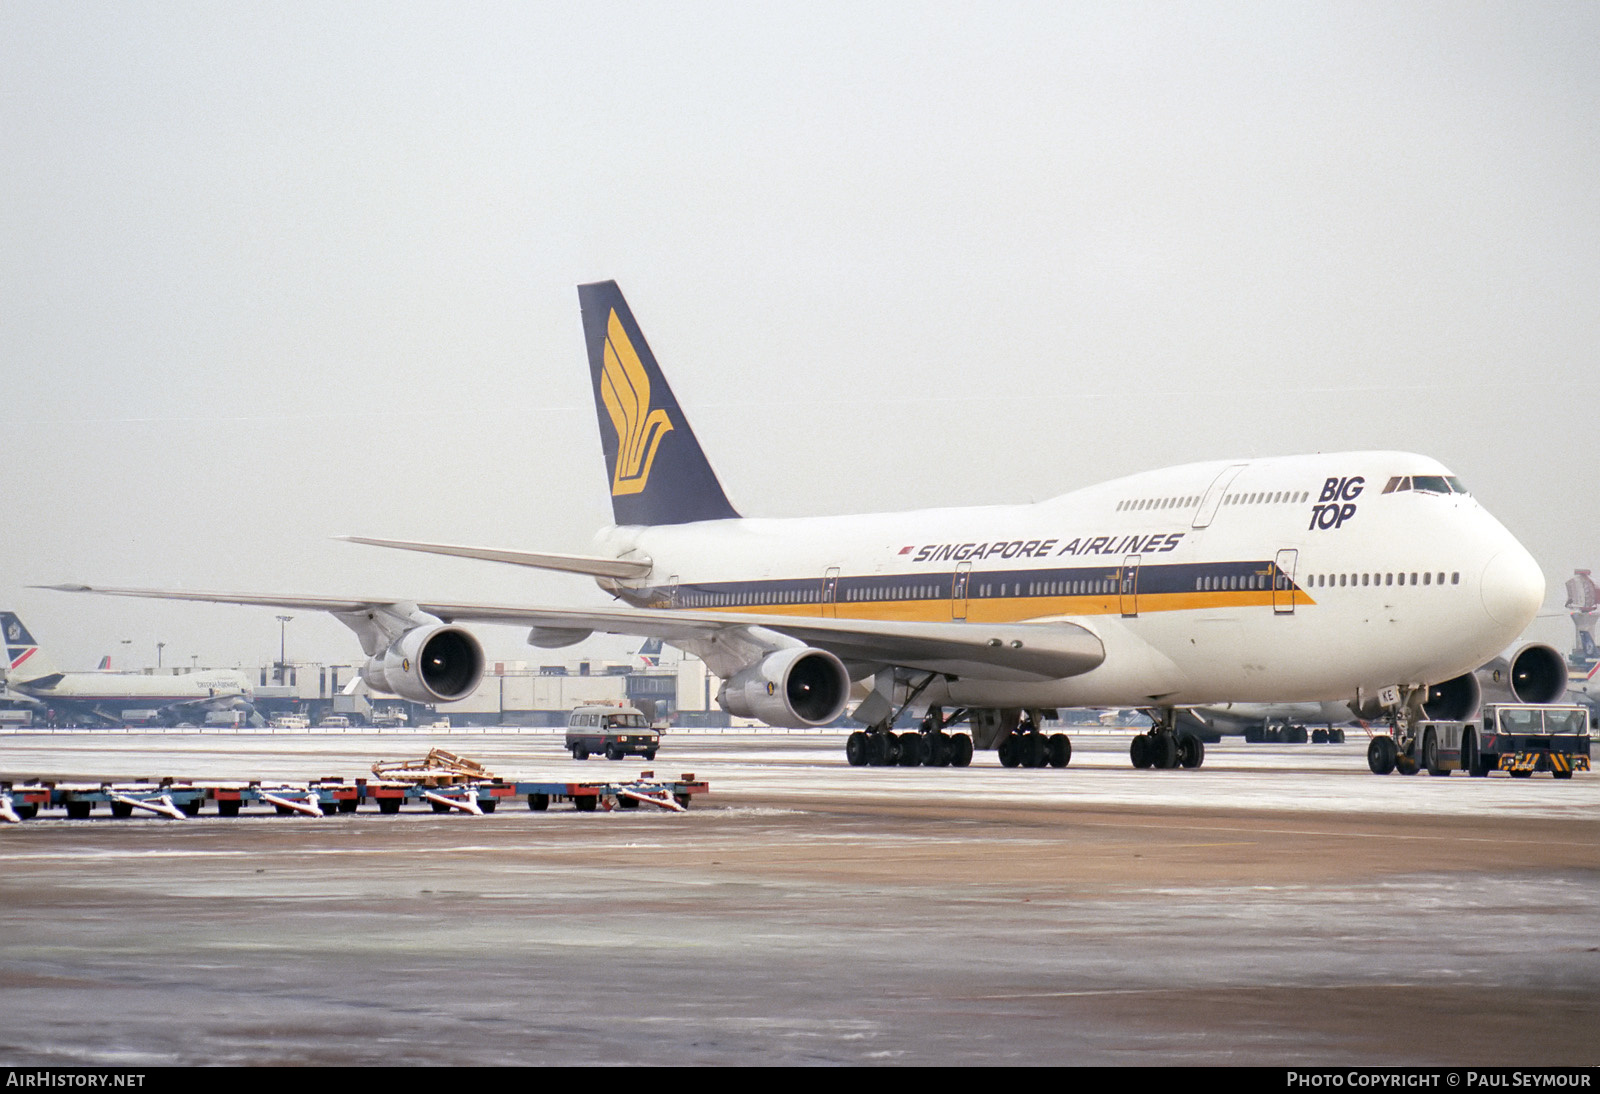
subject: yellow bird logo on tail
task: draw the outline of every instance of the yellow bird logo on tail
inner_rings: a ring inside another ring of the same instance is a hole
[[[638,493],[646,487],[655,454],[661,439],[674,428],[664,408],[650,409],[650,380],[616,313],[612,309],[608,322],[600,395],[617,434],[617,450],[612,490],[613,496]]]

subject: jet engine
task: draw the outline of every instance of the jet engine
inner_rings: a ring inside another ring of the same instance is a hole
[[[773,726],[801,728],[828,724],[842,713],[849,697],[850,678],[841,661],[831,653],[809,647],[778,650],[739,672],[725,682],[718,696],[718,704],[733,716],[755,718]]]
[[[475,689],[484,672],[485,661],[481,645],[470,633],[455,626],[438,624],[416,627],[402,634],[383,655],[371,658],[361,672],[362,677],[372,689],[417,702],[430,703],[454,701],[465,697]]]
[[[1490,702],[1551,703],[1562,701],[1567,691],[1569,677],[1567,666],[1562,654],[1548,645],[1534,643],[1523,647],[1508,659],[1498,658],[1477,671],[1484,700]]]
[[[1424,713],[1429,720],[1456,721],[1468,719],[1477,712],[1481,699],[1481,689],[1477,673],[1469,672],[1429,687],[1424,705]]]

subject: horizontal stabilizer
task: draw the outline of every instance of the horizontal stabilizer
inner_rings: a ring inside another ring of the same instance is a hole
[[[649,560],[603,558],[588,556],[534,552],[421,542],[392,540],[355,536],[339,536],[335,538],[354,543],[497,562],[548,570],[624,579],[637,579],[647,577],[653,568]]]

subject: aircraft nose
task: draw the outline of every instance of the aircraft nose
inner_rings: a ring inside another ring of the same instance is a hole
[[[1518,546],[1501,552],[1493,557],[1483,571],[1481,593],[1484,608],[1492,619],[1519,633],[1533,620],[1543,602],[1546,589],[1545,579],[1537,563],[1527,551]]]

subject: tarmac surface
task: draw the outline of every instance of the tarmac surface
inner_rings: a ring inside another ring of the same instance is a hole
[[[134,1067],[167,1064],[953,1064],[1594,1065],[1600,1049],[1600,773],[1566,781],[1373,776],[1364,767],[1365,738],[1341,746],[1212,745],[1200,771],[1133,771],[1124,735],[1077,735],[1069,769],[1005,770],[986,752],[968,769],[849,769],[838,736],[669,734],[655,763],[568,760],[551,734],[229,734],[223,732],[0,734],[3,777],[286,779],[364,775],[373,760],[417,757],[436,745],[483,762],[498,774],[597,780],[651,769],[665,778],[689,771],[711,784],[689,813],[504,809],[492,815],[258,817],[66,821],[58,810],[0,830],[0,1064]]]

